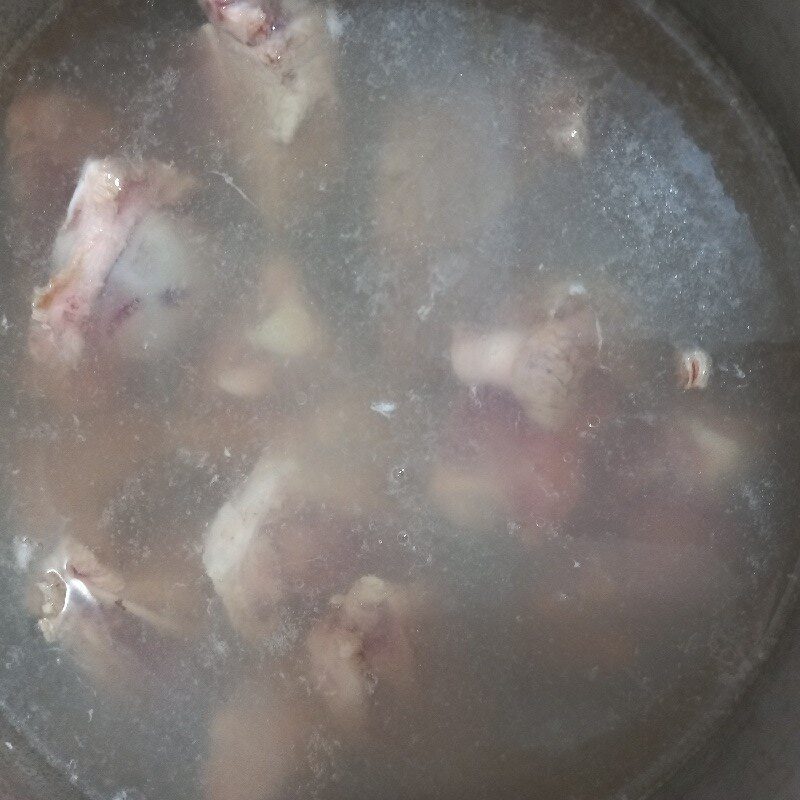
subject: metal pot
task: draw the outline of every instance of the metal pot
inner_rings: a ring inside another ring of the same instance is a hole
[[[672,786],[658,795],[661,800],[775,800],[800,796],[800,722],[796,710],[800,697],[800,613],[795,609],[787,620],[784,634],[756,683],[718,739],[710,744],[706,751],[699,754]],[[710,42],[733,69],[769,120],[795,172],[800,174],[800,86],[797,77],[800,66],[800,5],[790,0],[677,0],[676,5]]]
[[[774,800],[800,797],[800,646],[800,609],[789,610],[784,618],[783,635],[731,719],[725,722],[719,735],[689,759],[686,768],[656,794],[658,800]],[[769,120],[794,170],[800,175],[800,29],[800,5],[794,0],[679,0],[641,0],[656,14],[673,14],[676,6],[736,74]],[[0,798],[56,800],[79,797],[58,771],[40,760],[22,738],[0,718]],[[0,34],[0,50],[6,64],[35,35],[38,27],[60,9],[61,2],[0,0],[3,24]]]

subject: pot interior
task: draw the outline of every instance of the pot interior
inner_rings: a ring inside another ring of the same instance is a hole
[[[211,24],[193,3],[129,4],[103,0],[64,8],[14,51],[3,75],[5,234],[0,285],[3,527],[0,592],[6,667],[0,673],[0,704],[17,736],[7,749],[28,746],[86,796],[102,798],[457,797],[646,797],[718,728],[773,645],[792,597],[791,573],[798,556],[796,465],[798,194],[783,155],[745,92],[678,17],[627,2],[463,3],[212,4]],[[243,33],[225,16],[232,10],[262,15]]]

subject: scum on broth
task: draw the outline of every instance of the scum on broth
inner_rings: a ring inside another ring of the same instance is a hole
[[[101,798],[478,796],[601,798],[652,776],[730,699],[752,664],[796,543],[778,532],[781,481],[793,432],[783,410],[794,379],[794,351],[762,344],[789,340],[796,309],[781,265],[792,262],[794,213],[741,101],[705,61],[632,6],[558,3],[534,13],[434,3],[264,6],[208,3],[209,26],[193,6],[106,5],[65,13],[7,76],[5,189],[9,254],[1,309],[8,408],[5,480],[11,500],[3,555],[5,654],[0,693],[5,713],[81,790]]]

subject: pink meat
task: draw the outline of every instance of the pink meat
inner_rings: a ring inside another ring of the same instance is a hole
[[[521,405],[509,394],[493,389],[484,389],[465,398],[456,408],[444,435],[440,456],[431,477],[430,494],[437,507],[457,526],[479,530],[494,530],[500,522],[521,524],[525,530],[549,527],[564,521],[582,493],[583,481],[579,460],[581,452],[577,440],[571,435],[556,434],[530,422]]]

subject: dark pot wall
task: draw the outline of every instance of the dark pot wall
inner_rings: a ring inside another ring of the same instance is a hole
[[[789,158],[796,170],[800,173],[800,3],[795,0],[673,0],[681,11],[715,46],[737,73],[772,123]]]
[[[697,759],[691,772],[659,796],[659,800],[796,800],[800,797],[800,634],[800,611],[796,610],[789,619],[786,634],[767,664],[763,673],[735,715],[727,732],[704,754]],[[737,74],[768,118],[796,172],[800,173],[800,3],[796,0],[674,0],[680,10],[712,43]]]

